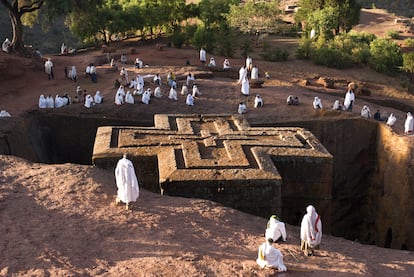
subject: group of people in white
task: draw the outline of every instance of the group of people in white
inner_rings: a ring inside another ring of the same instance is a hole
[[[79,98],[83,98],[84,103],[84,107],[89,108],[93,107],[96,104],[100,104],[104,101],[100,91],[96,91],[94,97],[90,94],[85,94],[87,95],[82,96],[82,89],[78,85],[76,89],[76,94],[74,99],[71,98],[68,93],[65,93],[61,96],[58,94],[54,97],[49,94],[46,98],[42,93],[39,98],[38,106],[40,109],[53,108],[60,108],[67,105],[80,102]]]
[[[274,247],[274,243],[281,241],[286,242],[288,238],[285,225],[276,215],[272,215],[267,224],[265,232],[265,242],[261,244],[258,250],[258,256],[256,261],[261,268],[270,267],[282,272],[287,270],[287,269],[283,261],[283,255],[281,251]],[[301,241],[300,246],[305,255],[309,256],[313,256],[315,255],[314,251],[320,247],[322,236],[322,223],[320,215],[316,211],[315,206],[309,205],[306,209],[306,213],[303,217],[301,222],[300,237]]]

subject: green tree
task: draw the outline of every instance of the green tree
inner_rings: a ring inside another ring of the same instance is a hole
[[[262,33],[272,33],[279,29],[279,1],[270,1],[256,2],[253,0],[249,0],[244,3],[244,5],[231,5],[230,10],[227,16],[227,20],[230,26],[239,30],[243,33],[252,34],[257,34],[256,42],[257,44],[258,35]]]
[[[371,56],[369,62],[370,66],[375,70],[379,72],[388,74],[392,75],[399,71],[399,70],[403,64],[403,59],[400,47],[395,43],[392,40],[380,38],[377,38],[371,42],[370,46],[370,50]]]
[[[226,21],[226,15],[229,11],[231,5],[235,5],[240,2],[236,0],[201,0],[198,6],[199,18],[203,23],[205,28],[208,29],[217,27]]]

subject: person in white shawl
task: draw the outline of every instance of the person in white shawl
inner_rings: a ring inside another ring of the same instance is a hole
[[[54,106],[54,98],[50,95],[46,98],[47,108],[54,108],[55,104]]]
[[[334,110],[341,110],[342,109],[340,103],[340,101],[339,100],[335,100],[333,105],[332,108]]]
[[[10,113],[5,110],[1,110],[0,113],[0,118],[3,117],[11,117]]]
[[[203,48],[201,48],[199,54],[199,56],[200,62],[204,64],[206,61],[206,50]]]
[[[367,118],[371,118],[371,113],[369,107],[366,105],[364,105],[361,110],[361,117]]]
[[[273,241],[270,237],[266,242],[261,245],[258,250],[258,257],[256,261],[258,265],[262,268],[268,267],[277,269],[278,271],[282,272],[287,271],[287,269],[283,261],[283,255],[280,250],[276,249],[273,245]]]
[[[125,90],[123,85],[120,85],[120,86],[117,91],[117,94],[120,93],[122,97],[125,97]]]
[[[246,59],[246,64],[245,62],[246,69],[247,71],[251,71],[252,67],[252,58],[249,56],[247,56]]]
[[[127,91],[125,98],[125,103],[132,104],[134,104],[134,98],[130,91]]]
[[[251,78],[252,80],[257,79],[259,79],[259,73],[258,69],[256,65],[255,64],[252,68],[251,73]]]
[[[120,105],[124,104],[124,98],[121,93],[121,92],[118,91],[116,94],[115,99],[115,103],[116,105]]]
[[[301,250],[308,256],[314,256],[314,249],[319,247],[321,242],[322,234],[322,223],[320,217],[313,206],[309,205],[306,209],[306,213],[303,218],[301,224],[300,236],[301,238]]]
[[[189,91],[188,90],[188,86],[185,84],[183,84],[181,90],[181,95],[187,95]]]
[[[216,67],[216,64],[215,59],[216,58],[212,57],[211,56],[210,61],[208,65],[210,67]]]
[[[73,65],[70,70],[69,72],[69,76],[68,76],[72,81],[76,81],[77,79],[77,70],[75,66]]]
[[[287,235],[285,225],[284,223],[280,221],[276,215],[272,215],[269,220],[267,224],[267,227],[265,233],[265,237],[267,241],[270,238],[275,242],[282,238],[283,242],[287,240]]]
[[[245,104],[246,103],[240,102],[238,106],[238,112],[239,114],[243,114],[246,113],[247,108]]]
[[[10,51],[11,42],[7,37],[4,42],[2,44],[2,50],[7,53],[11,52]]]
[[[189,106],[193,106],[194,104],[194,96],[193,98],[192,94],[188,93],[186,99],[186,104]]]
[[[146,105],[150,104],[151,90],[148,88],[142,95],[141,102],[144,104],[148,104]]]
[[[223,64],[223,69],[227,69],[232,67],[231,66],[229,61],[226,57],[226,59],[224,59]]]
[[[353,87],[356,85],[354,83],[350,83],[348,86],[348,90],[345,96],[344,105],[344,109],[347,111],[352,111],[353,105],[355,101],[355,95],[353,91]]]
[[[244,80],[247,75],[247,71],[245,66],[242,66],[239,70],[239,78],[237,83],[239,84]]]
[[[173,100],[177,100],[177,93],[174,87],[171,87],[170,89],[168,98]]]
[[[321,109],[323,108],[321,100],[319,97],[315,96],[314,98],[313,105],[314,109]]]
[[[85,101],[84,105],[86,108],[90,108],[94,105],[94,101],[92,96],[89,94],[88,94],[85,99]]]
[[[97,91],[96,92],[94,96],[94,103],[99,104],[101,104],[103,102],[103,98],[99,90]]]
[[[63,97],[61,97],[57,94],[56,93],[54,104],[55,102],[55,108],[59,108],[65,105],[65,103],[62,98]]]
[[[192,90],[192,96],[195,98],[203,94],[199,91],[199,90],[196,84],[194,84]]]
[[[247,77],[247,75],[245,75],[244,79],[242,81],[241,92],[244,96],[248,96],[249,95],[250,87],[249,81]]]
[[[263,107],[263,103],[264,105],[262,97],[258,94],[255,96],[254,102],[254,106],[255,108],[262,107]]]
[[[386,124],[389,126],[393,126],[395,123],[397,119],[396,118],[394,114],[392,113],[391,113],[387,120]]]
[[[413,131],[414,126],[413,125],[413,117],[411,113],[412,112],[407,112],[407,114],[404,126],[405,127],[404,129],[404,133],[407,134],[412,133]]]
[[[136,201],[139,196],[139,186],[134,167],[132,162],[128,159],[126,154],[124,154],[122,159],[119,160],[116,166],[115,171],[115,176],[117,188],[117,195],[116,202],[117,204],[122,202],[126,204],[126,210],[130,209],[130,203]]]
[[[47,108],[47,103],[46,99],[43,94],[41,96],[40,94],[39,101],[39,108]]]
[[[157,86],[154,91],[154,96],[158,98],[161,98],[163,95],[160,87],[158,86]]]

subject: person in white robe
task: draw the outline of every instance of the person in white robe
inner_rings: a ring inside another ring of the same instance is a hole
[[[124,154],[122,159],[118,160],[115,170],[115,176],[117,188],[117,195],[116,202],[117,204],[123,202],[126,206],[127,210],[131,208],[131,202],[135,202],[139,196],[139,184],[136,175],[134,167],[132,162],[128,159],[126,154]]]
[[[44,65],[45,71],[47,73],[49,80],[54,79],[53,66],[53,64],[50,58],[48,58]]]
[[[237,83],[239,84],[244,80],[247,75],[247,71],[245,66],[242,66],[239,70],[239,78]]]
[[[246,104],[244,102],[240,102],[238,106],[238,112],[239,114],[243,114],[246,113],[247,109]]]
[[[133,95],[142,95],[144,91],[144,87],[142,83],[141,82],[137,82],[137,84],[136,88],[133,92]]]
[[[61,103],[62,101],[63,106],[68,105],[71,103],[71,99],[67,92],[66,91],[63,95],[63,96],[60,97]]]
[[[50,95],[46,98],[47,108],[54,108],[55,104],[54,106],[54,98]]]
[[[368,106],[366,105],[364,105],[361,110],[361,117],[367,118],[371,118],[371,112]]]
[[[134,104],[134,98],[130,91],[127,91],[125,98],[125,103],[132,104]]]
[[[138,84],[142,86],[143,89],[145,85],[145,83],[143,77],[141,75],[137,75],[136,79],[137,85],[138,87]]]
[[[62,43],[61,48],[61,52],[60,50],[61,54],[66,54],[67,52],[67,48],[65,44],[66,43]]]
[[[117,93],[120,93],[122,97],[125,97],[126,93],[125,92],[124,86],[122,85],[120,85],[117,91]]]
[[[159,74],[158,73],[154,76],[153,80],[154,84],[159,85],[157,86],[161,86],[161,78]]]
[[[355,95],[352,88],[354,87],[353,83],[350,83],[348,87],[348,90],[345,96],[344,105],[344,110],[348,111],[352,111],[353,106],[355,101]]]
[[[392,113],[391,113],[387,120],[386,124],[389,126],[393,126],[395,123],[397,119],[396,118],[394,114]]]
[[[126,85],[129,83],[128,72],[126,68],[124,67],[122,67],[120,71],[121,81],[122,82]]]
[[[321,109],[323,108],[321,100],[319,97],[315,96],[314,98],[313,105],[314,109]]]
[[[199,54],[199,58],[201,63],[205,64],[206,62],[206,50],[203,48],[201,48]]]
[[[413,127],[414,129],[413,123],[414,125],[413,121],[413,117],[411,113],[412,112],[407,112],[407,114],[404,126],[404,132],[405,134],[409,134],[413,132]]]
[[[41,96],[40,94],[39,101],[39,108],[44,109],[42,108],[47,108],[47,103],[46,99],[43,94]]]
[[[90,64],[86,67],[85,72],[86,76],[90,76],[91,72],[91,65]]]
[[[249,81],[246,74],[243,80],[242,79],[241,93],[245,96],[249,96],[250,86]]]
[[[210,61],[208,65],[210,67],[216,67],[216,64],[215,59],[216,58],[212,57],[211,56]]]
[[[187,95],[189,93],[188,88],[189,87],[185,84],[183,84],[181,90],[181,95]]]
[[[76,91],[76,95],[80,98],[82,95],[82,90],[80,86],[77,86]]]
[[[335,100],[333,106],[332,105],[332,110],[342,110],[342,108],[340,104],[340,101],[339,100]]]
[[[99,104],[101,104],[103,101],[103,97],[100,92],[101,91],[97,90],[94,96],[94,103]]]
[[[251,73],[251,78],[252,80],[256,80],[259,79],[259,73],[258,69],[256,65],[255,64],[252,68]]]
[[[276,242],[280,239],[281,239],[285,242],[287,240],[287,236],[285,224],[279,220],[279,219],[276,215],[272,215],[269,220],[267,224],[267,227],[265,231],[265,237],[267,241],[270,237],[274,242]]]
[[[93,97],[89,94],[85,97],[85,101],[84,105],[86,108],[90,108],[93,107],[94,103]]]
[[[135,60],[134,65],[136,68],[141,69],[143,68],[143,63],[141,59],[137,57]]]
[[[0,113],[0,118],[5,117],[11,117],[11,114],[5,110],[1,110]]]
[[[202,95],[202,94],[199,90],[196,84],[194,84],[192,90],[192,96],[195,98]]]
[[[7,53],[9,53],[10,52],[11,42],[7,37],[2,44],[2,50]]]
[[[160,87],[158,86],[157,86],[154,91],[154,96],[158,98],[161,98],[163,95]]]
[[[249,55],[248,57],[247,55],[246,60],[245,66],[246,70],[250,72],[252,68],[252,59]]]
[[[130,83],[129,86],[129,88],[136,90],[137,88],[137,82],[135,78],[133,78]]]
[[[223,64],[223,69],[227,69],[231,68],[231,66],[229,61],[226,57],[226,59],[224,59]]]
[[[57,94],[56,94],[54,102],[55,106],[55,108],[59,108],[63,106],[64,106],[64,102],[62,98],[63,97],[61,97]]]
[[[121,93],[122,92],[117,92],[115,98],[115,103],[116,105],[120,105],[124,104],[124,98]]]
[[[300,236],[301,240],[301,249],[305,255],[310,256],[314,256],[314,249],[319,247],[321,243],[322,233],[322,224],[321,219],[313,205],[309,205],[306,209],[306,213],[303,218],[301,224]]]
[[[258,252],[258,257],[256,260],[257,264],[262,268],[268,267],[270,268],[274,268],[281,272],[287,271],[287,269],[283,261],[283,255],[280,250],[276,249],[272,244],[273,244],[273,239],[269,239],[259,247]]]
[[[177,92],[172,86],[170,89],[168,98],[173,100],[177,100]]]
[[[150,102],[151,92],[149,88],[142,94],[141,102],[144,104],[148,104],[146,105],[150,104]]]
[[[258,94],[255,96],[254,103],[254,108],[263,107],[263,103],[264,105],[262,97]]]
[[[191,74],[193,73],[189,73],[186,78],[186,83],[187,87],[192,87],[195,80],[195,77]]]
[[[194,98],[192,94],[188,93],[186,99],[186,104],[189,106],[193,106],[194,104]]]
[[[299,100],[297,96],[290,95],[288,96],[286,101],[288,105],[299,105]]]
[[[73,65],[70,70],[69,72],[69,76],[68,76],[72,81],[76,81],[77,79],[77,71],[75,66]]]
[[[120,59],[121,63],[125,65],[127,62],[127,56],[123,53],[122,55],[121,53]]]

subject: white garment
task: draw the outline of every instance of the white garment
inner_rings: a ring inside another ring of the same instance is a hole
[[[66,43],[62,43],[61,48],[61,54],[67,53],[66,52],[67,48],[65,44]]]
[[[94,103],[93,101],[93,97],[89,94],[88,94],[85,99],[85,101],[84,105],[86,108],[90,108],[92,107]]]
[[[332,108],[334,110],[340,110],[340,104],[339,100],[335,100],[333,105]]]
[[[317,213],[315,209],[312,205],[309,205],[306,210],[307,212],[304,216],[301,223],[301,232],[300,234],[301,240],[307,242],[309,246],[313,248],[321,243],[322,233],[322,224],[320,216]]]
[[[58,95],[56,95],[55,98],[55,108],[59,108],[65,105],[64,101],[63,101],[62,97],[61,97]]]
[[[47,108],[47,101],[45,97],[43,96],[45,95],[40,95],[39,100],[39,108]]]
[[[249,82],[249,81],[246,75],[245,76],[243,80],[242,79],[241,93],[246,96],[250,95],[249,94],[250,87]]]
[[[223,63],[223,69],[226,69],[231,68],[230,63],[228,59],[225,59]]]
[[[254,101],[254,106],[255,108],[262,107],[263,105],[263,100],[261,96],[260,95],[256,95]]]
[[[68,77],[73,80],[76,80],[77,78],[77,71],[75,66],[72,66],[70,72],[69,71],[69,75]]]
[[[404,132],[407,133],[409,133],[413,131],[414,126],[413,125],[413,117],[411,113],[412,112],[407,112],[407,116],[405,122],[405,128]]]
[[[51,60],[49,58],[45,63],[44,65],[45,69],[45,71],[47,74],[51,74],[53,66],[53,64]]]
[[[120,105],[124,104],[124,99],[121,93],[119,92],[117,92],[115,98],[115,103],[116,105]]]
[[[177,93],[176,91],[172,86],[169,92],[169,99],[176,100],[177,100]]]
[[[390,126],[393,126],[395,124],[396,120],[396,118],[393,113],[391,113],[387,120],[386,124]]]
[[[91,66],[89,65],[87,66],[85,71],[87,75],[91,74]]]
[[[134,167],[131,161],[124,157],[118,161],[115,171],[116,184],[118,189],[117,194],[118,199],[127,204],[130,202],[134,202],[139,196],[139,186],[137,178],[135,172]]]
[[[247,69],[246,71],[245,67],[241,67],[239,70],[239,78],[238,83],[240,83],[244,80],[247,75]]]
[[[258,253],[258,257],[256,261],[261,268],[267,267],[276,268],[280,271],[287,271],[287,269],[283,261],[283,255],[280,250],[277,249],[272,246],[273,245],[268,242],[264,242],[259,248]]]
[[[193,83],[195,80],[194,76],[192,74],[188,74],[186,79],[186,83],[187,87],[191,87],[193,84]]]
[[[49,96],[46,98],[47,108],[54,108],[54,100],[52,96]]]
[[[0,118],[3,117],[11,117],[10,113],[9,113],[5,110],[1,110],[0,113]]]
[[[127,91],[125,98],[125,102],[129,104],[134,104],[134,100],[133,96],[130,91]]]
[[[103,99],[103,96],[102,98],[101,94],[99,90],[97,91],[96,92],[94,97],[94,101],[97,105],[98,104],[102,103]]]
[[[150,97],[151,95],[150,90],[147,89],[142,95],[141,102],[145,104],[149,104],[150,102]]]
[[[142,95],[144,91],[144,86],[139,82],[137,82],[137,84],[136,88],[133,93],[135,95]]]
[[[206,51],[202,48],[200,49],[199,58],[200,56],[200,61],[204,63],[205,61],[206,63]]]
[[[186,100],[186,104],[190,106],[193,106],[194,104],[194,98],[191,94],[187,94]]]
[[[188,93],[188,89],[187,85],[183,85],[181,91],[181,95],[187,95]]]
[[[9,52],[9,49],[11,45],[11,42],[7,37],[4,42],[2,44],[2,50],[7,53]]]
[[[212,57],[211,56],[210,61],[208,66],[212,67],[216,67],[216,63],[214,57]]]
[[[124,97],[125,97],[125,91],[123,86],[122,85],[118,88],[117,93],[118,94],[119,92],[121,96]]]
[[[256,79],[260,78],[258,76],[259,71],[258,73],[258,69],[255,65],[252,69],[251,74],[251,79]]]
[[[145,85],[145,83],[143,77],[141,75],[137,75],[136,79],[137,85],[138,87],[138,83],[143,89]]]
[[[153,79],[153,82],[156,84],[161,85],[161,77],[159,75],[155,75]]]
[[[196,97],[202,94],[199,90],[197,86],[195,85],[193,85],[192,92],[192,96],[195,97]]]
[[[161,98],[162,96],[161,88],[160,87],[156,87],[154,91],[154,96],[158,98]]]
[[[137,87],[137,83],[136,79],[132,79],[129,85],[129,88],[133,88],[135,90]]]
[[[345,96],[344,105],[345,109],[348,110],[352,102],[353,105],[355,101],[355,96],[353,91],[352,90],[348,90],[348,91]]]
[[[246,69],[249,70],[251,70],[252,64],[252,59],[249,55],[246,59],[246,62],[245,66],[246,64]]]
[[[322,100],[318,97],[314,97],[313,105],[314,109],[319,109],[323,108],[321,101]]]
[[[371,113],[369,107],[366,105],[365,104],[361,110],[361,117],[370,118],[371,118]]]
[[[245,113],[247,109],[246,105],[243,103],[239,103],[238,109],[238,113],[241,114]]]
[[[267,228],[265,232],[265,237],[267,241],[270,238],[275,242],[281,238],[282,238],[283,242],[287,240],[287,235],[285,225],[284,223],[272,217],[269,220]]]

